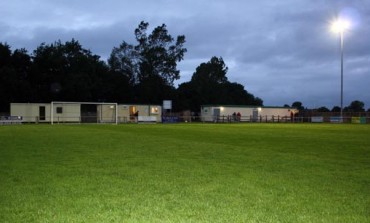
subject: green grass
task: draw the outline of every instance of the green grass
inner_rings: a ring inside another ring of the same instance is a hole
[[[133,125],[40,125],[0,126],[0,222],[370,222],[370,125],[294,124],[216,124]]]

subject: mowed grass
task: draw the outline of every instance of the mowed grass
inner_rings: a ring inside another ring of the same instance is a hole
[[[133,125],[40,125],[0,126],[0,222],[370,222],[370,125],[298,124],[213,124]]]

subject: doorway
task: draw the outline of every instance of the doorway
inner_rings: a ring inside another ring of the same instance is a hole
[[[41,121],[45,121],[46,117],[46,111],[45,106],[39,106],[39,120]]]
[[[257,122],[258,121],[258,117],[259,113],[258,109],[253,109],[253,122]]]
[[[213,121],[216,122],[217,122],[220,116],[221,111],[220,108],[214,108],[213,111]]]
[[[81,122],[84,123],[97,123],[97,105],[95,104],[81,104]]]
[[[136,106],[130,106],[129,109],[129,113],[130,121],[135,122],[136,122],[139,114]]]

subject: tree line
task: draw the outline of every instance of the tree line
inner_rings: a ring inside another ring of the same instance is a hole
[[[285,104],[284,107],[294,107],[298,109],[299,111],[299,115],[303,115],[303,116],[307,113],[317,112],[318,113],[327,113],[329,112],[338,113],[342,110],[341,109],[339,106],[335,106],[331,109],[328,108],[324,106],[312,109],[309,109],[304,107],[302,102],[298,101],[294,101],[291,106]],[[365,106],[364,102],[358,100],[354,100],[347,106],[343,108],[343,112],[351,113],[356,112],[365,112]],[[369,112],[370,112],[370,108],[366,111]]]
[[[262,100],[245,90],[243,84],[228,82],[227,75],[228,68],[221,57],[213,57],[207,62],[201,63],[196,69],[190,81],[181,84],[176,88],[173,82],[181,77],[176,64],[183,60],[187,50],[184,46],[186,36],[180,35],[175,38],[170,35],[165,24],[154,28],[152,32],[148,33],[149,23],[142,21],[134,31],[136,41],[135,45],[123,41],[119,46],[113,48],[110,56],[107,62],[101,60],[99,56],[94,54],[89,50],[82,47],[78,40],[73,39],[64,43],[59,40],[50,44],[42,43],[30,54],[25,48],[12,50],[8,44],[0,42],[0,112],[9,112],[9,104],[13,102],[23,102],[38,103],[54,101],[109,102],[144,104],[162,104],[162,100],[173,100],[174,111],[188,110],[199,111],[202,104],[264,105]]]

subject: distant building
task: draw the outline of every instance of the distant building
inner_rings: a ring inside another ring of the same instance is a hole
[[[202,105],[201,108],[201,120],[205,122],[231,122],[235,121],[248,122],[268,122],[291,121],[296,113],[298,113],[297,109],[290,107],[283,107],[261,106],[251,106],[229,105]]]
[[[113,123],[136,122],[161,122],[162,107],[159,105],[146,105],[124,104],[110,103],[88,102],[53,102],[49,103],[10,103],[10,110],[11,116],[21,116],[23,122],[46,123]]]

